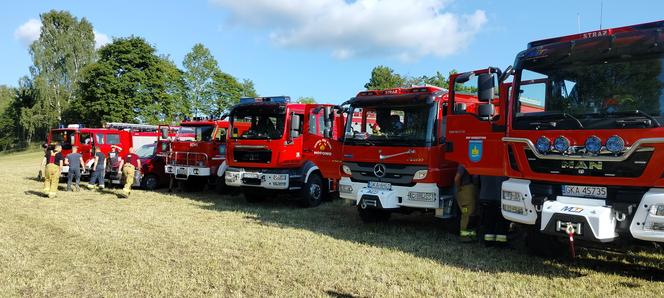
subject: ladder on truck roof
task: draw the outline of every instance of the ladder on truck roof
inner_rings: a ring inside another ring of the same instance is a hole
[[[121,130],[139,131],[146,132],[155,132],[159,129],[157,125],[137,124],[127,123],[111,122],[106,124],[106,128],[116,129]]]

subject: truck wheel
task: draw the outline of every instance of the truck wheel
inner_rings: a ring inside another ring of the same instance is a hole
[[[549,235],[543,234],[537,229],[533,228],[528,230],[526,234],[525,244],[529,253],[541,257],[550,259],[553,258],[562,258],[568,255],[568,248],[564,244],[559,241],[557,237]]]
[[[242,190],[243,194],[244,195],[247,202],[252,203],[257,203],[263,201],[265,198],[265,193],[259,189],[246,188]]]
[[[159,181],[157,176],[153,174],[147,174],[142,180],[142,181],[141,185],[143,189],[150,190],[155,190],[159,185]]]
[[[391,216],[391,212],[383,209],[365,208],[364,209],[360,206],[358,206],[358,213],[361,219],[365,223],[376,223],[385,222],[389,220]]]
[[[318,206],[322,202],[323,198],[324,189],[322,184],[322,180],[318,174],[314,173],[309,176],[309,178],[302,190],[300,196],[300,205],[303,207],[314,207]]]

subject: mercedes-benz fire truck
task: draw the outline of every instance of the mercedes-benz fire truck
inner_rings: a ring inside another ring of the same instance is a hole
[[[339,183],[340,196],[358,207],[358,211],[362,220],[368,222],[388,220],[392,212],[408,212],[416,209],[434,211],[438,218],[453,218],[456,214],[453,192],[453,181],[457,168],[457,164],[446,159],[445,127],[449,122],[446,118],[448,111],[448,94],[447,90],[431,86],[420,87],[362,91],[349,101],[349,115],[353,115],[352,121],[346,123],[343,153],[342,178]],[[459,107],[471,111],[477,110],[479,103],[473,94],[459,95]]]
[[[326,195],[337,190],[341,160],[341,139],[344,118],[339,108],[329,104],[312,104],[290,103],[290,97],[280,96],[276,97],[244,98],[230,112],[231,131],[228,146],[228,168],[226,172],[225,181],[228,186],[240,187],[247,200],[258,201],[271,196],[276,192],[289,192],[295,194],[303,206],[310,207],[319,205]],[[241,125],[249,125],[248,129],[243,132],[237,128]]]
[[[163,142],[163,133],[159,145],[166,156],[165,173],[170,176],[170,189],[172,189],[175,182],[184,182],[186,186],[193,188],[208,185],[214,185],[220,191],[224,190],[223,174],[226,168],[226,136],[229,125],[228,121],[195,119],[191,121],[183,121],[174,138],[170,138],[167,142]],[[164,131],[164,125],[160,128]]]
[[[531,42],[526,49],[517,55],[514,66],[512,84],[502,84],[500,104],[509,105],[507,117],[484,119],[468,117],[462,126],[448,127],[455,158],[475,174],[508,176],[502,187],[502,213],[506,219],[529,228],[528,245],[537,252],[545,255],[560,254],[570,242],[604,246],[610,243],[615,246],[631,243],[664,243],[664,126],[664,20],[652,23],[602,30]],[[492,83],[507,76],[491,69],[460,75],[461,80],[473,75],[488,77]],[[490,82],[479,89],[488,90],[494,88]]]

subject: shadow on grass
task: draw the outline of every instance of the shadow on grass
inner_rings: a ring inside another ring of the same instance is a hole
[[[40,191],[30,190],[29,190],[24,192],[27,195],[34,195],[42,198],[46,198],[49,196],[45,193]]]

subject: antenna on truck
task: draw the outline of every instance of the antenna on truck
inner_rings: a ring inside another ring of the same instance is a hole
[[[600,20],[599,27],[600,31],[602,29],[603,13],[603,1],[600,1]]]

